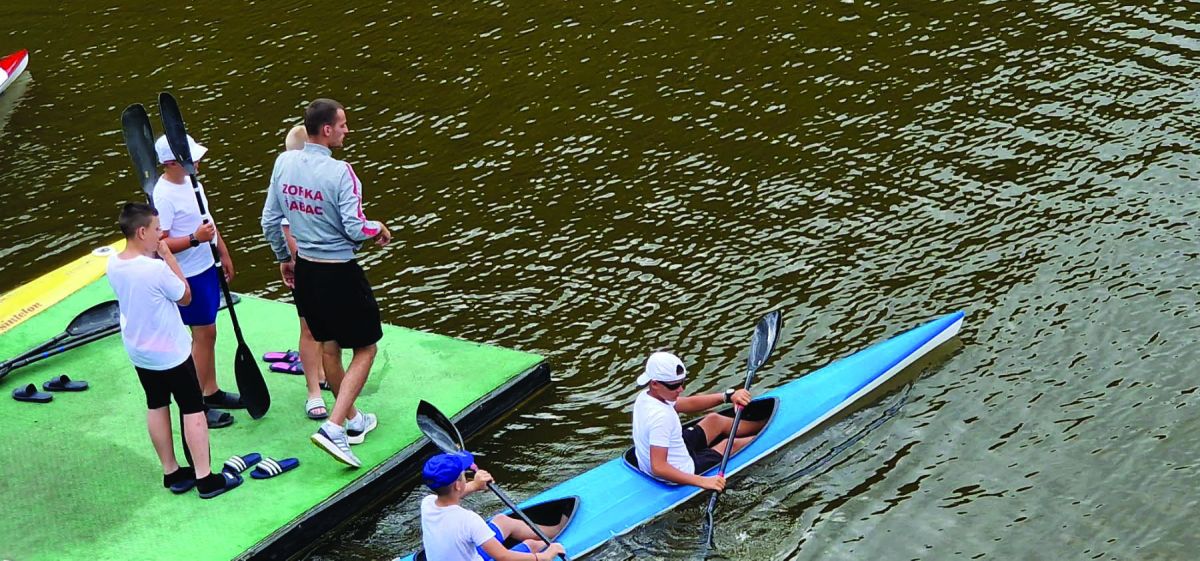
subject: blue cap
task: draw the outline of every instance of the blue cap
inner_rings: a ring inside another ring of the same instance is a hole
[[[425,462],[422,472],[423,481],[431,489],[438,489],[454,483],[462,473],[474,465],[474,460],[471,453],[464,451],[454,453],[442,453],[434,456]]]

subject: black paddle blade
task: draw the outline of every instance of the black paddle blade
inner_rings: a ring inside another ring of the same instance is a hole
[[[243,344],[239,344],[235,356],[235,377],[238,388],[250,416],[256,420],[262,418],[268,411],[271,403],[269,391],[263,378],[257,362],[249,348]]]
[[[117,300],[110,300],[91,307],[77,315],[67,327],[66,332],[71,336],[79,336],[120,326],[120,312]]]
[[[132,161],[135,173],[138,178],[140,185],[148,200],[152,197],[153,189],[158,177],[157,168],[157,158],[153,147],[154,141],[153,133],[149,118],[143,105],[139,104],[133,104],[126,108],[122,114],[122,126],[126,147]]]
[[[428,438],[441,450],[448,453],[456,452],[465,448],[461,434],[449,419],[439,410],[427,401],[421,400],[418,405],[416,416],[417,424],[423,434]]]
[[[177,102],[169,92],[162,92],[159,96],[159,106],[164,132],[177,163],[181,165],[187,174],[194,176],[196,172],[190,151],[190,147],[187,141],[187,136],[185,124]]]
[[[708,506],[706,510],[705,537],[705,541],[706,547],[711,547],[714,543],[714,517],[713,515],[718,497],[717,493],[712,493]]]
[[[782,324],[782,314],[781,310],[775,310],[762,317],[757,325],[753,334],[747,364],[748,370],[756,371],[767,361],[778,340]]]

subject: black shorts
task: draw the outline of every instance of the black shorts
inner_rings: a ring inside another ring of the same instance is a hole
[[[293,300],[295,304],[296,311],[299,318],[304,318],[304,315],[302,309],[298,303],[296,299],[296,291],[293,289],[291,292]]]
[[[694,474],[701,474],[715,466],[720,465],[723,455],[710,447],[714,444],[709,442],[703,429],[696,424],[683,429],[682,435],[686,448],[694,463]]]
[[[353,349],[367,347],[379,341],[382,337],[379,309],[363,270],[355,261],[336,263],[311,262],[298,257],[295,268],[295,300],[299,315],[304,317],[315,340],[320,342],[336,341],[340,347]]]
[[[151,410],[169,406],[172,395],[182,415],[202,412],[206,411],[193,360],[190,355],[183,363],[166,370],[152,370],[134,366],[146,396],[147,408]]]

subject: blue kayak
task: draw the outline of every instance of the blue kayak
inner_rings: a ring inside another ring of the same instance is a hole
[[[754,441],[729,459],[726,476],[734,474],[811,430],[883,384],[912,363],[956,335],[960,329],[964,315],[960,310],[837,361],[805,376],[789,382],[757,398],[744,412],[744,419],[768,421]],[[665,483],[639,472],[631,448],[623,457],[612,460],[564,482],[518,505],[536,524],[555,525],[567,520],[559,536],[551,536],[552,540],[562,543],[572,558],[584,555],[616,536],[623,534],[706,491],[696,487]],[[422,560],[425,556],[420,552],[404,559]],[[715,467],[705,475],[715,474]]]

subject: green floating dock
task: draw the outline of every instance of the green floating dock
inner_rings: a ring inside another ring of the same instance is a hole
[[[212,500],[200,500],[195,491],[177,497],[161,486],[161,467],[146,432],[144,395],[118,334],[13,372],[0,382],[0,447],[0,560],[17,561],[186,559],[192,561],[244,559],[286,559],[310,546],[326,532],[386,497],[392,488],[416,476],[419,462],[429,450],[413,420],[418,399],[424,399],[455,415],[464,433],[477,431],[549,382],[549,370],[540,356],[387,325],[374,367],[357,404],[378,416],[380,425],[355,452],[364,464],[361,470],[348,469],[315,447],[308,437],[319,425],[304,416],[306,393],[303,376],[273,373],[261,365],[272,396],[272,408],[262,420],[252,420],[244,410],[235,410],[236,424],[210,432],[215,469],[228,457],[255,452],[278,459],[297,456],[299,468],[267,481],[246,477],[242,487]],[[14,356],[61,332],[77,313],[98,302],[114,298],[103,277],[0,336],[0,359]],[[296,348],[298,328],[292,305],[244,296],[236,309],[249,345],[255,353]],[[80,393],[56,393],[51,404],[15,402],[10,393],[21,384],[40,383],[60,373],[90,383],[91,389]],[[231,362],[236,345],[227,311],[218,316],[218,380],[223,388],[236,391]],[[174,406],[177,455],[180,459],[177,413]]]

